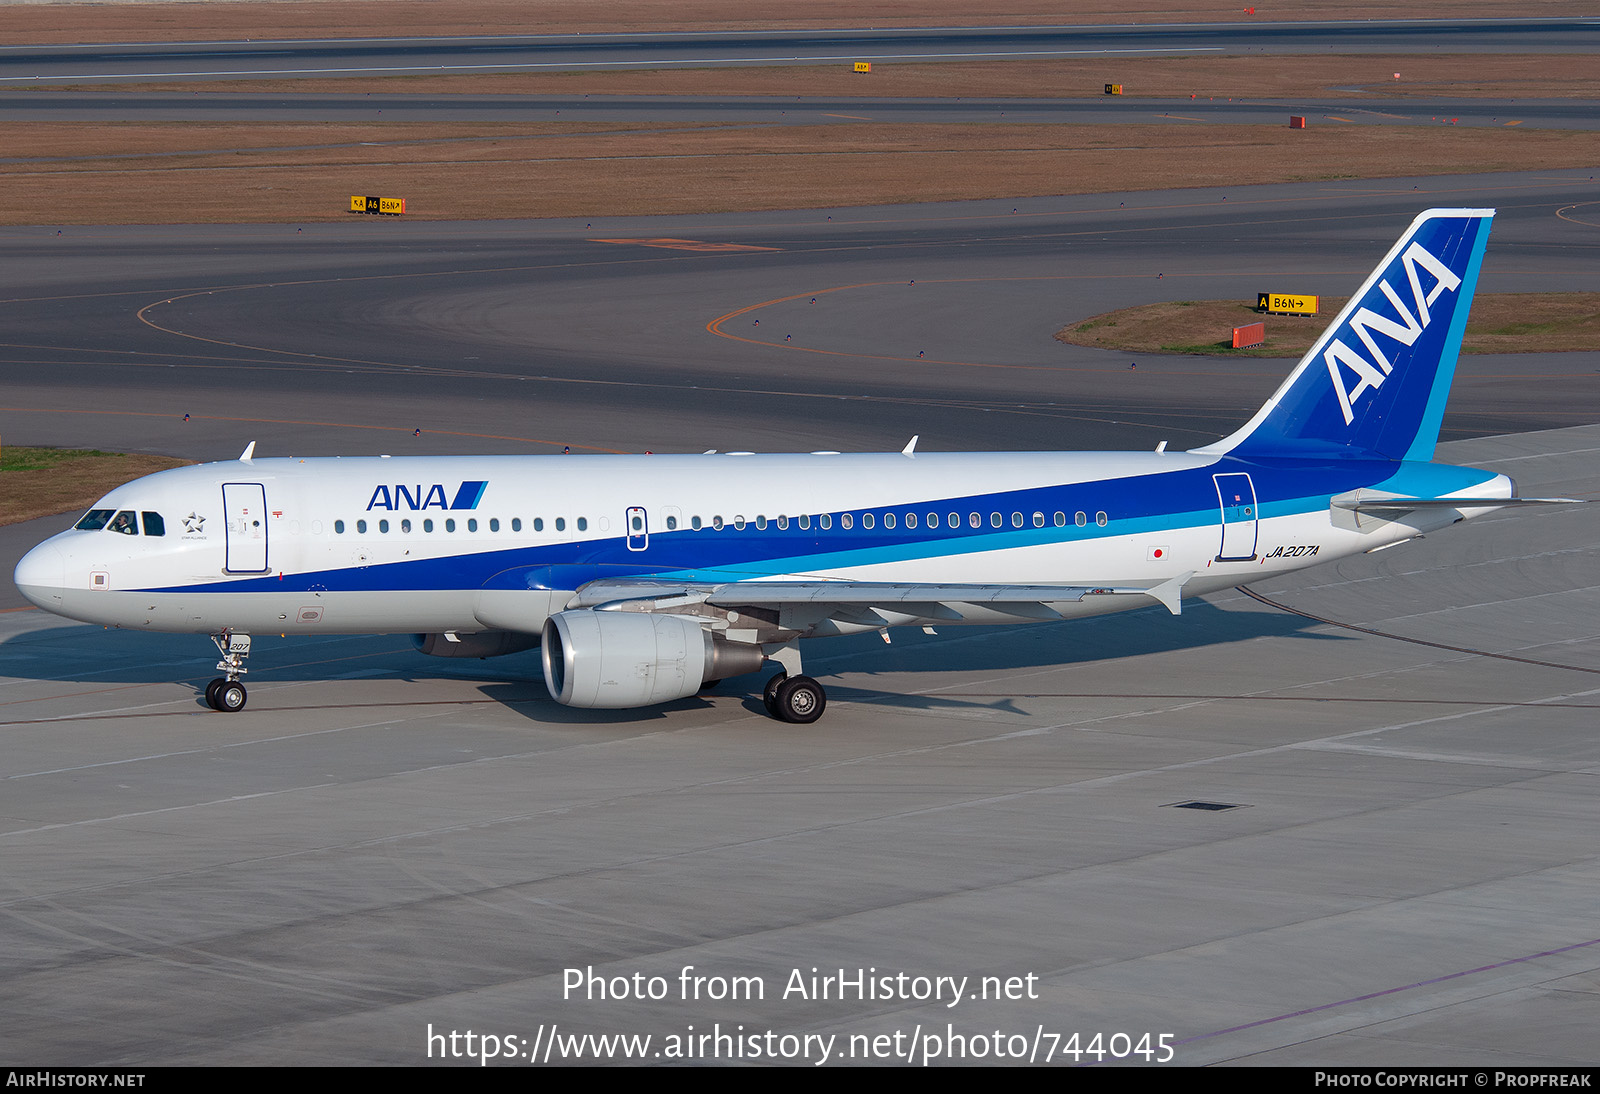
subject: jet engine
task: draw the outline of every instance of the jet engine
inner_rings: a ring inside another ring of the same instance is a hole
[[[728,642],[691,617],[624,611],[578,609],[552,614],[544,626],[542,655],[546,683],[553,697],[565,705],[587,708],[628,708],[666,702],[695,694],[705,682],[756,671],[766,658],[758,645]]]

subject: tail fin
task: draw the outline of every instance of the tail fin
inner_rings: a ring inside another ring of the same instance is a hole
[[[1432,458],[1489,232],[1493,209],[1435,209],[1421,213],[1274,395],[1245,426],[1227,438],[1194,451],[1204,454],[1265,455],[1377,455],[1388,459],[1428,461]]]

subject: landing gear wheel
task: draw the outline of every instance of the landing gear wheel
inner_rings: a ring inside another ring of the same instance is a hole
[[[217,691],[228,682],[221,676],[210,681],[205,688],[205,700],[208,706],[215,710],[220,710],[217,700]]]
[[[243,709],[247,700],[247,692],[244,686],[238,682],[223,681],[216,691],[214,706],[217,710],[224,712],[236,712]]]
[[[825,691],[818,682],[808,676],[798,676],[786,680],[778,687],[774,701],[775,716],[787,722],[798,724],[809,724],[816,721],[822,714],[826,705]]]
[[[768,713],[775,718],[781,718],[777,704],[777,694],[779,689],[788,679],[786,672],[779,672],[768,680],[765,685],[763,695],[763,702]]]

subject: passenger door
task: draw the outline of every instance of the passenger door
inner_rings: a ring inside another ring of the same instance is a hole
[[[227,483],[222,486],[225,517],[226,556],[225,571],[232,573],[260,573],[268,570],[268,530],[264,485],[255,483]]]

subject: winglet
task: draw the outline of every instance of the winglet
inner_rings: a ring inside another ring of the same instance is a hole
[[[1195,571],[1187,571],[1144,591],[1161,603],[1175,616],[1181,615],[1182,607],[1182,587],[1195,576]]]
[[[920,435],[914,435],[902,451],[901,454],[908,457],[914,457],[914,453],[915,447],[919,439]]]
[[[256,443],[253,439],[244,450],[239,458],[240,462],[248,463],[252,462]]]

